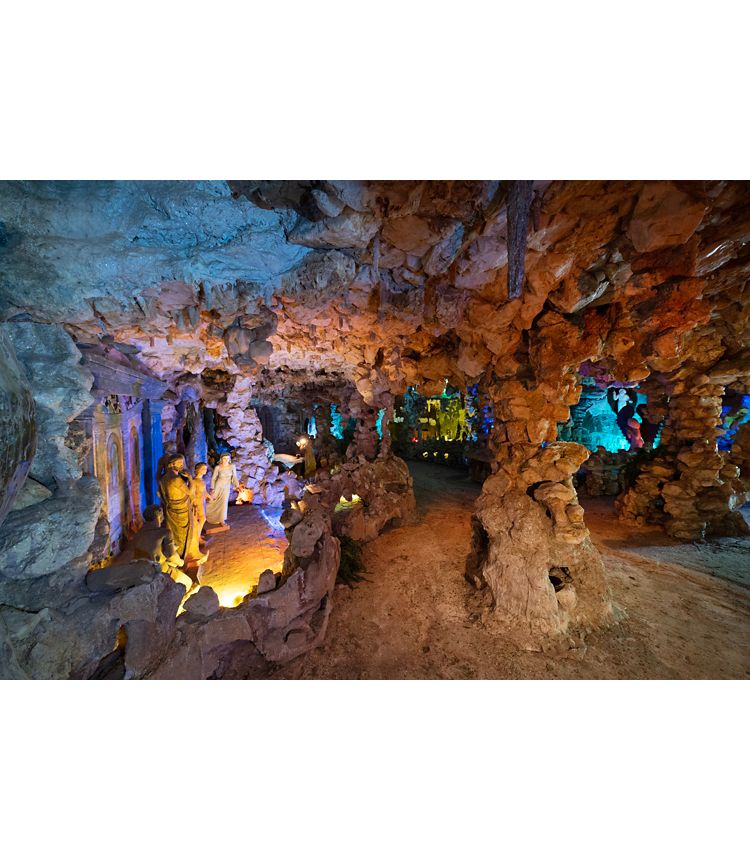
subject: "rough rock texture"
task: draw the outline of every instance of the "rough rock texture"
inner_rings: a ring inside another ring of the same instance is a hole
[[[212,588],[204,586],[199,589],[186,600],[184,606],[185,611],[193,616],[204,617],[210,617],[218,612],[220,608],[219,599],[216,593]]]
[[[86,575],[86,585],[90,592],[115,593],[145,583],[151,582],[159,574],[159,568],[152,562],[148,560],[137,560],[122,564],[113,564],[106,567],[92,570]]]
[[[370,541],[379,535],[385,528],[408,522],[415,514],[415,503],[412,480],[406,462],[390,454],[370,462],[360,456],[357,460],[344,463],[336,473],[317,482],[322,489],[321,501],[333,515],[333,533],[359,541]]]
[[[152,579],[112,595],[91,593],[83,587],[69,594],[65,603],[31,612],[4,605],[0,610],[0,677],[62,678],[86,678],[94,676],[101,663],[117,650],[124,648],[124,677],[142,677],[168,645],[174,632],[176,612],[185,590],[154,568]]]
[[[168,388],[163,416],[166,440],[179,442],[188,403],[209,406],[235,450],[238,468],[261,504],[299,497],[299,482],[269,464],[252,400],[306,391],[307,403],[336,403],[356,421],[348,458],[387,456],[389,439],[378,440],[376,417],[412,384],[426,395],[477,383],[496,416],[491,443],[492,469],[508,483],[478,502],[478,522],[494,504],[489,557],[500,560],[508,526],[528,504],[530,522],[547,522],[536,573],[568,551],[576,570],[587,538],[570,483],[575,456],[560,455],[561,469],[543,460],[581,393],[581,368],[600,383],[640,384],[666,416],[664,443],[618,503],[622,516],[644,522],[655,518],[682,540],[742,529],[736,510],[746,492],[744,441],[731,455],[718,453],[713,425],[724,392],[750,392],[750,193],[743,182],[534,181],[526,237],[508,208],[510,183],[498,181],[305,181],[0,183],[0,319],[32,384],[41,436],[30,474],[55,494],[10,516],[54,510],[59,491],[80,476],[80,452],[67,433],[67,421],[87,403],[89,386],[74,343],[134,353]],[[179,630],[214,625],[201,646],[202,675],[236,665],[235,641],[258,662],[269,654],[286,655],[317,641],[329,608],[304,604],[311,617],[280,646],[269,626],[251,650],[232,609],[202,623],[181,617]],[[48,608],[66,593],[60,565],[38,546],[42,533],[22,546],[0,526],[4,558],[34,577],[26,592],[0,566],[0,587],[15,607],[44,605],[42,582],[51,589]],[[599,588],[574,584],[578,609],[565,605],[565,584],[552,604],[538,582],[523,630],[555,632],[608,615],[581,597]],[[518,565],[483,578],[494,586],[498,613],[515,619],[526,570]],[[399,490],[366,508],[377,528],[408,494]],[[153,621],[142,642],[173,642],[165,623]],[[128,673],[156,671],[150,657],[134,652]],[[144,598],[169,603],[151,584],[137,586]],[[78,582],[86,562],[71,560],[72,580]],[[515,275],[508,293],[509,242]],[[326,545],[325,531],[309,558]],[[28,655],[12,664],[28,667]]]
[[[38,438],[37,446],[29,473],[31,477],[49,487],[61,482],[75,480],[81,477],[81,466],[74,451],[65,445],[69,422],[94,401],[89,392],[94,380],[90,370],[82,365],[82,357],[73,340],[61,326],[36,324],[29,322],[12,322],[2,325],[29,377],[35,403]]]
[[[53,493],[46,487],[33,479],[27,477],[16,496],[10,510],[20,510],[26,507],[37,504],[52,497]]]
[[[499,471],[486,480],[473,517],[472,551],[467,561],[466,578],[477,586],[489,585],[497,614],[523,647],[538,647],[540,643],[562,636],[577,628],[592,628],[608,623],[614,616],[600,555],[591,542],[571,478],[588,454],[584,448],[574,443],[555,443],[539,451],[515,449]]]
[[[0,572],[4,579],[28,579],[46,575],[65,566],[75,559],[86,554],[92,542],[102,500],[100,487],[96,478],[82,477],[65,491],[61,490],[48,500],[9,514],[0,529]]]
[[[321,643],[325,635],[332,604],[331,600],[338,570],[340,555],[339,542],[331,533],[329,520],[319,502],[309,499],[300,503],[304,510],[300,519],[287,529],[289,543],[284,566],[285,573],[271,590],[256,589],[236,609],[220,608],[206,612],[202,606],[202,593],[211,589],[202,588],[185,603],[186,612],[178,617],[174,636],[161,662],[148,673],[148,677],[159,679],[194,679],[222,677],[239,654],[246,676],[262,675],[268,663],[284,663]],[[196,613],[189,609],[193,601],[201,601],[201,611]]]
[[[0,326],[0,526],[11,507],[27,476],[35,448],[36,432],[34,416],[34,405],[29,381],[24,370],[17,360],[14,348],[2,326]]]

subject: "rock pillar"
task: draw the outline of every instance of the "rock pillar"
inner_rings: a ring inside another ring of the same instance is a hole
[[[473,517],[472,549],[466,565],[466,578],[479,588],[486,584],[492,592],[495,611],[508,630],[524,647],[536,648],[546,639],[559,637],[575,629],[595,627],[608,623],[613,611],[600,556],[590,538],[571,478],[589,455],[587,449],[575,443],[555,442],[556,422],[567,420],[567,404],[549,401],[541,387],[530,389],[513,379],[500,385],[494,392],[496,422],[491,441],[495,454],[494,473],[486,480]],[[576,395],[574,384],[567,393],[570,402]]]
[[[742,503],[742,496],[737,493],[738,468],[725,453],[718,450],[717,439],[720,434],[722,400],[724,385],[713,383],[709,375],[698,373],[674,385],[663,434],[663,444],[666,450],[674,454],[676,478],[665,483],[661,491],[664,499],[665,527],[668,534],[680,540],[691,541],[713,536],[747,534],[750,530],[737,509]]]

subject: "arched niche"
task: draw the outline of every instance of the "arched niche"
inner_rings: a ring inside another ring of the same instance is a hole
[[[107,505],[108,518],[110,529],[110,546],[113,554],[117,554],[120,550],[125,533],[124,527],[127,521],[127,514],[126,487],[124,479],[124,465],[122,443],[119,434],[113,432],[107,437],[106,454],[106,471]]]

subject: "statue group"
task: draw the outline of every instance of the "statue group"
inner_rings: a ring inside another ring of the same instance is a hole
[[[189,472],[183,455],[169,450],[159,462],[158,492],[161,504],[148,506],[144,512],[145,525],[134,541],[134,558],[149,558],[157,562],[163,571],[190,590],[195,584],[186,571],[196,570],[208,560],[203,533],[204,526],[209,532],[228,530],[227,519],[230,488],[240,492],[245,488],[240,483],[229,453],[222,455],[213,472],[209,491],[204,480],[209,466],[203,462],[197,463],[193,475]]]

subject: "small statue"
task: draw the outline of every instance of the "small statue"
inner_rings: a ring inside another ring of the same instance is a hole
[[[203,462],[198,462],[195,467],[195,475],[192,482],[191,490],[194,522],[195,528],[199,543],[203,542],[202,531],[206,521],[206,501],[213,499],[206,486],[204,478],[208,468],[207,463]]]
[[[192,497],[191,493],[192,479],[185,469],[185,461],[183,455],[175,454],[170,457],[166,464],[165,474],[160,478],[158,486],[161,500],[165,511],[166,525],[171,533],[176,553],[184,558],[186,552],[191,522]]]
[[[312,443],[309,437],[303,436],[296,443],[297,447],[301,449],[304,460],[304,478],[310,478],[317,470],[317,465]]]
[[[235,467],[231,462],[230,454],[226,453],[220,456],[219,462],[213,472],[211,483],[211,499],[206,510],[206,516],[209,524],[227,527],[226,521],[228,509],[230,486],[239,491],[241,487]]]
[[[180,569],[184,564],[184,560],[175,552],[174,543],[170,531],[163,527],[164,514],[160,505],[148,505],[143,513],[145,523],[134,539],[133,559],[148,559],[154,561],[160,566],[161,570],[177,582],[183,583],[188,591],[193,587],[193,582]]]

